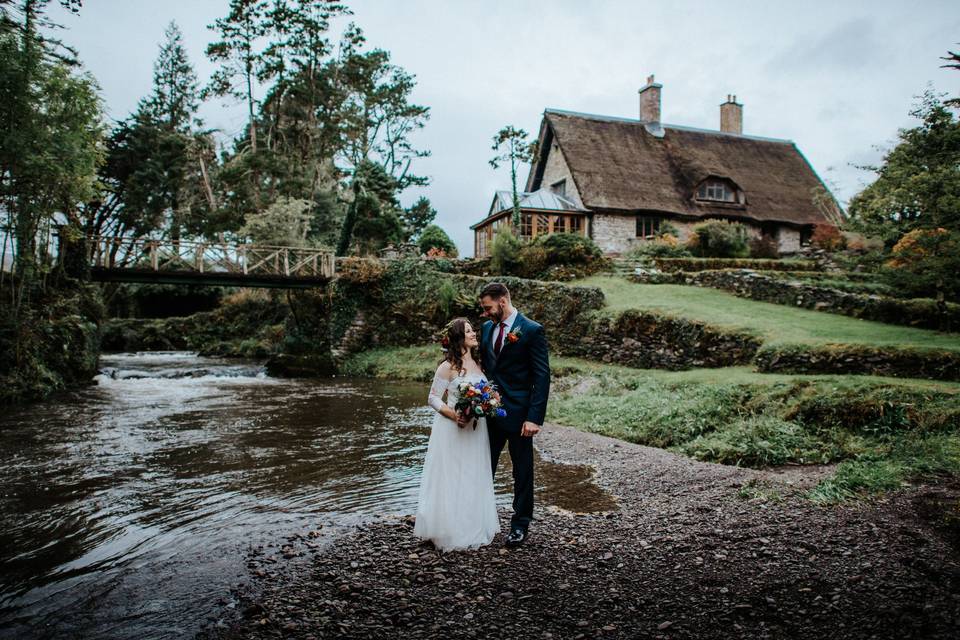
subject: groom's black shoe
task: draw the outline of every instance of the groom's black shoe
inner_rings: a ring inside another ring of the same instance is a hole
[[[510,547],[518,547],[524,542],[527,537],[527,531],[519,528],[515,528],[505,537],[505,546]]]

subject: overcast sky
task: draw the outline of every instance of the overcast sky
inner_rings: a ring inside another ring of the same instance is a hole
[[[663,86],[663,122],[719,129],[719,103],[731,92],[744,104],[744,133],[793,139],[844,205],[871,177],[850,165],[876,162],[899,128],[913,125],[908,113],[915,97],[927,88],[960,96],[960,71],[942,69],[939,57],[960,47],[960,3],[955,0],[783,2],[712,1],[516,0],[353,0],[353,19],[365,30],[370,45],[391,51],[395,62],[417,77],[416,102],[431,107],[431,120],[415,140],[434,155],[416,165],[417,172],[431,176],[430,186],[403,194],[404,205],[425,194],[439,211],[438,220],[465,253],[473,253],[469,225],[483,217],[496,188],[509,188],[509,174],[489,168],[491,136],[509,123],[536,134],[543,110],[548,107],[623,117],[638,117],[637,91],[652,72]],[[150,90],[153,64],[165,26],[173,19],[179,24],[201,82],[213,71],[203,52],[212,35],[206,26],[227,13],[228,0],[86,0],[78,17],[53,13],[69,29],[63,34],[101,85],[108,115],[123,119]],[[207,125],[235,136],[244,126],[244,107],[215,101],[203,105],[200,115]]]

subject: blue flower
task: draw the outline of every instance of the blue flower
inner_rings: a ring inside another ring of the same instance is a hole
[[[483,400],[489,400],[490,396],[490,394],[488,393],[483,393],[481,397],[482,397]]]
[[[498,408],[496,411],[496,416],[499,417],[504,417],[507,415],[506,411],[502,408]]]

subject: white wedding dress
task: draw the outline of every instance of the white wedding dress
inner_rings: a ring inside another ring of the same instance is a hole
[[[458,398],[458,385],[465,381],[475,383],[484,377],[479,374],[457,375],[451,380],[445,379],[438,370],[430,390],[428,402],[438,412],[434,417],[422,474],[414,532],[415,536],[432,541],[437,548],[447,550],[476,548],[491,542],[500,528],[496,507],[486,422],[484,418],[477,420],[476,429],[471,426],[460,428],[456,423],[439,413],[446,392],[446,406],[454,407]]]

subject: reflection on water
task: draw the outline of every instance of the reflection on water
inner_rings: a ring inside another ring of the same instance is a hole
[[[425,385],[349,379],[279,380],[265,377],[258,366],[198,357],[185,353],[105,355],[96,386],[53,402],[15,409],[0,417],[0,637],[183,637],[201,627],[231,586],[244,580],[243,555],[249,547],[321,523],[346,525],[376,514],[415,512],[420,470],[433,411],[425,406]],[[589,481],[586,469],[537,462],[539,500],[575,511],[610,509],[613,503]],[[499,504],[510,505],[508,463],[497,481]]]

